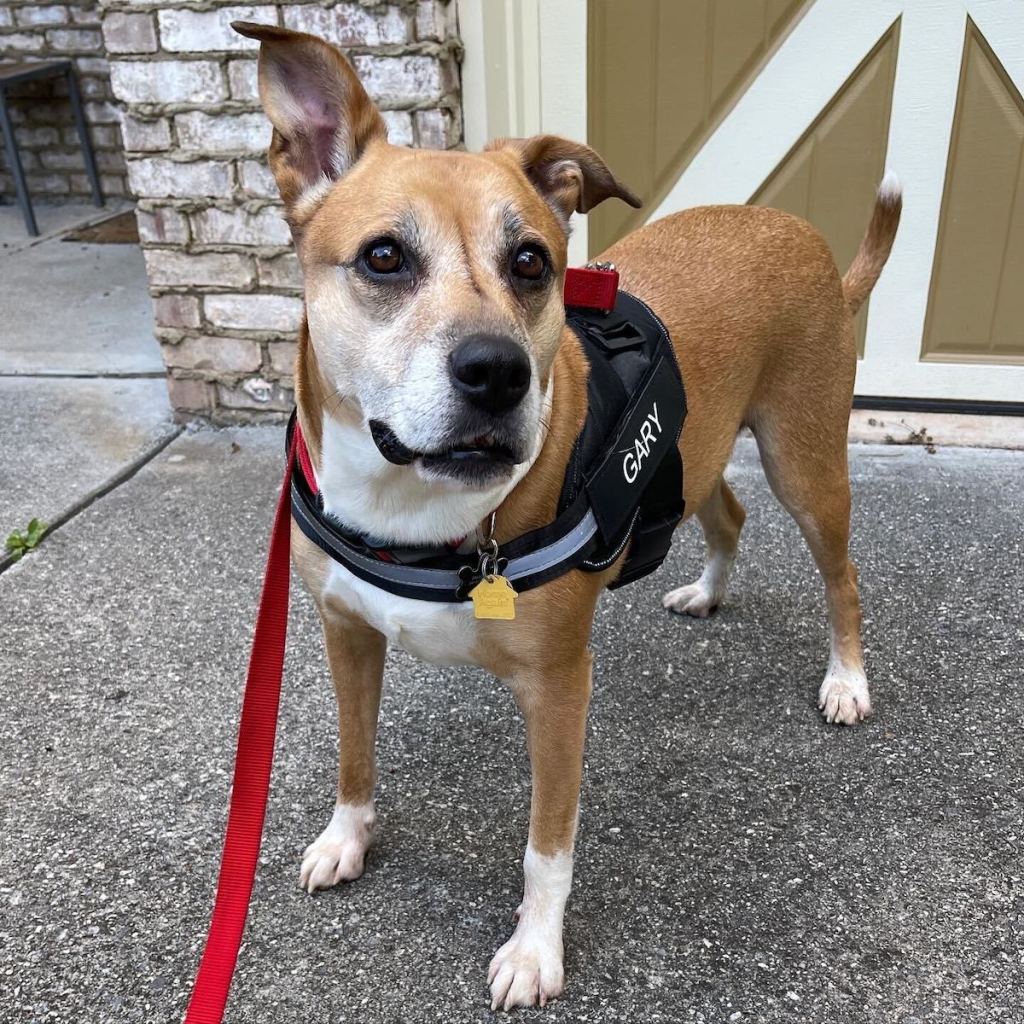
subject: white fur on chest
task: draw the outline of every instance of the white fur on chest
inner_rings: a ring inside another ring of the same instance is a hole
[[[397,596],[360,579],[336,562],[332,562],[325,587],[327,593],[343,602],[348,608],[385,636],[389,642],[398,645],[417,658],[438,665],[474,664],[473,651],[476,639],[476,625],[472,603],[452,604],[423,601]]]
[[[477,528],[531,468],[546,437],[546,426],[539,433],[529,459],[519,466],[511,479],[481,491],[422,479],[413,467],[395,467],[383,460],[366,428],[323,417],[321,463],[318,480],[326,511],[338,520],[384,542],[431,544],[468,536],[471,545]],[[443,603],[399,597],[360,579],[332,559],[324,590],[394,643],[420,659],[439,665],[475,664],[476,624],[472,603]],[[543,425],[548,421],[553,393],[553,379],[543,397]]]
[[[385,542],[435,543],[470,533],[502,498],[509,484],[480,493],[424,482],[412,467],[395,467],[383,460],[366,430],[324,417],[322,463],[319,482],[326,510],[341,521]],[[332,560],[325,590],[395,644],[421,660],[440,665],[470,664],[475,639],[475,621],[471,604],[450,604],[399,597],[361,579]]]

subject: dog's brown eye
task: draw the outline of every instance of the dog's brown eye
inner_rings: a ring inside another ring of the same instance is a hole
[[[404,258],[402,250],[399,244],[393,240],[385,239],[374,242],[367,248],[365,256],[366,262],[371,270],[379,274],[392,274],[402,270],[404,263]]]
[[[544,274],[547,266],[545,257],[539,249],[529,246],[524,246],[516,252],[513,261],[513,272],[517,277],[530,281],[539,280]]]

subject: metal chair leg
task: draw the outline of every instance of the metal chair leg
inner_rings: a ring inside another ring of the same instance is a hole
[[[15,136],[9,115],[6,92],[0,88],[0,128],[2,132],[9,165],[15,184],[17,198],[28,234],[34,237],[39,235],[38,229],[25,179]]]
[[[73,68],[69,68],[66,73],[69,95],[78,135],[82,149],[86,171],[90,184],[94,205],[101,208],[104,203],[90,137],[82,106],[81,95]]]

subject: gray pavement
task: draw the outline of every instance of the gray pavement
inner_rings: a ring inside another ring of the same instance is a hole
[[[169,405],[141,251],[133,244],[84,245],[60,241],[60,235],[127,208],[122,201],[101,211],[92,206],[38,204],[36,211],[44,236],[28,240],[15,207],[0,207],[0,435],[0,541],[36,517],[52,525],[74,515],[98,495],[121,482],[179,432]],[[0,572],[10,560],[0,544]]]
[[[170,416],[165,382],[161,379],[56,379],[35,377],[0,377],[0,540],[16,529],[22,529],[35,516],[50,524],[56,522],[153,453],[178,431]],[[0,565],[5,557],[0,547]]]
[[[0,373],[9,374],[64,375],[163,373],[163,362],[154,336],[152,310],[142,254],[138,244],[85,244],[53,238],[13,252],[0,251],[0,274],[3,280],[0,297]]]
[[[1020,696],[1024,456],[1008,452],[854,446],[855,556],[860,566],[875,719],[852,731],[824,726],[813,703],[828,653],[821,585],[794,526],[771,499],[749,442],[741,442],[732,481],[749,514],[729,603],[706,623],[662,612],[659,593],[700,570],[701,542],[695,526],[684,528],[670,560],[655,577],[604,598],[594,629],[596,668],[574,892],[567,915],[566,997],[522,1019],[551,1021],[1024,1022],[1023,705]],[[179,1021],[210,909],[250,629],[282,457],[277,429],[190,432],[48,539],[40,549],[0,575],[0,1021]],[[228,1019],[244,1023],[487,1021],[485,971],[492,952],[508,936],[519,893],[529,780],[521,722],[504,687],[477,672],[431,670],[396,652],[389,656],[379,738],[381,835],[361,881],[312,899],[297,890],[299,852],[326,822],[332,799],[336,747],[333,702],[313,607],[297,588],[271,805],[255,900]]]

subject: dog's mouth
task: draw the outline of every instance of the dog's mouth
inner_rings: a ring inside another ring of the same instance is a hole
[[[418,461],[423,468],[431,473],[473,483],[487,482],[509,474],[518,461],[512,447],[489,434],[478,436],[465,443],[430,452],[415,451],[404,445],[390,427],[378,420],[370,420],[369,425],[371,435],[381,455],[392,464],[404,466]]]

